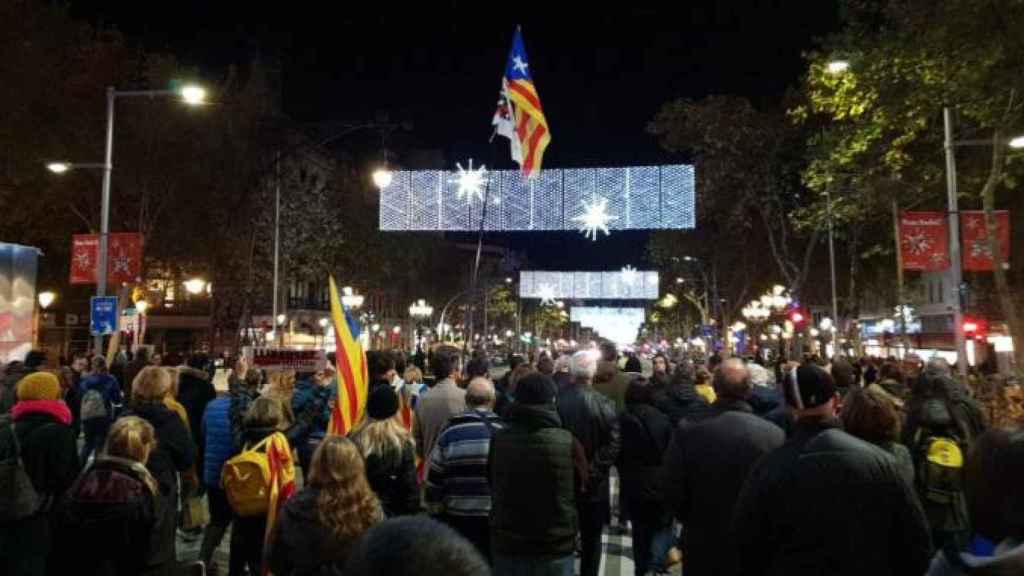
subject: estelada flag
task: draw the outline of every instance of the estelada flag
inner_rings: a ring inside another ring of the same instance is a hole
[[[921,271],[939,271],[947,269],[950,263],[948,245],[949,236],[948,229],[948,218],[944,212],[902,212],[899,223],[900,245],[903,269]]]
[[[264,536],[265,540],[265,549],[269,549],[271,536],[280,510],[287,501],[295,492],[295,478],[294,463],[287,438],[281,432],[276,432],[269,438],[266,450],[270,475],[269,481],[268,508],[267,522]],[[267,576],[269,572],[268,565],[264,563],[263,576]]]
[[[358,325],[343,307],[340,299],[333,275],[329,280],[329,291],[332,319],[335,332],[336,346],[337,394],[331,414],[328,433],[335,435],[346,435],[363,420],[368,393],[368,379],[366,357],[358,341],[359,333]]]
[[[517,27],[502,80],[502,86],[497,109],[492,119],[492,124],[495,128],[495,134],[509,138],[512,159],[520,165],[523,175],[529,178],[536,177],[540,172],[544,153],[551,140],[550,132],[532,76],[520,28]]]
[[[984,211],[960,211],[960,221],[962,244],[962,268],[966,271],[992,271],[994,267],[992,254],[989,246]],[[996,220],[997,238],[1002,262],[1008,266],[1010,253],[1010,224],[1008,211],[993,211]]]

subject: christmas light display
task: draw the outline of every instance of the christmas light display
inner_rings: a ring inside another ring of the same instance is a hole
[[[427,170],[394,171],[391,183],[381,191],[380,229],[386,231],[474,231],[479,230],[484,196],[488,203],[484,225],[485,231],[585,231],[592,239],[605,230],[690,229],[695,225],[695,182],[693,165],[677,165],[604,168],[545,169],[534,179],[524,179],[518,170],[487,171],[471,166],[455,171]]]
[[[540,299],[544,303],[549,303],[559,299],[578,300],[656,300],[659,296],[659,274],[655,271],[639,271],[628,267],[622,271],[606,272],[568,271],[520,271],[519,296],[524,299]]]

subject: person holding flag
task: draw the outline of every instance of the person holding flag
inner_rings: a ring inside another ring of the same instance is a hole
[[[495,128],[494,135],[500,135],[509,139],[512,159],[520,166],[524,177],[533,178],[539,175],[544,153],[551,140],[550,132],[532,76],[520,28],[517,26],[503,79],[497,109],[491,122]]]

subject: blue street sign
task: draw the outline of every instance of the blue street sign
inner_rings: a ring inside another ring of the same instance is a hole
[[[118,299],[115,295],[106,297],[92,297],[90,301],[90,330],[93,336],[113,334],[117,327],[118,316],[117,312],[118,304]]]

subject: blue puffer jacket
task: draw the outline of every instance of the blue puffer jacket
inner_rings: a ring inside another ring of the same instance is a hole
[[[121,388],[116,378],[108,373],[97,373],[89,376],[82,380],[80,384],[82,395],[91,390],[96,390],[103,398],[109,414],[114,414],[114,406],[123,404],[123,398]]]
[[[240,451],[241,418],[245,413],[251,401],[251,397],[244,393],[233,393],[216,398],[208,404],[203,415],[203,431],[205,439],[205,448],[203,462],[203,483],[211,487],[219,487],[224,463]],[[232,422],[233,413],[236,421]]]

